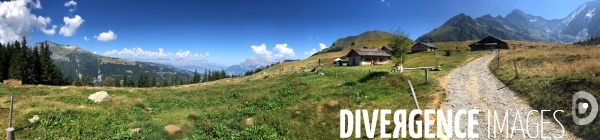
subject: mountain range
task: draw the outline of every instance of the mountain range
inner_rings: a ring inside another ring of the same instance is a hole
[[[600,36],[600,17],[596,16],[600,11],[600,1],[588,1],[569,14],[567,17],[560,19],[546,19],[542,17],[524,13],[523,11],[516,9],[504,17],[499,15],[494,17],[488,14],[474,19],[471,17],[462,13],[451,18],[442,25],[416,39],[416,41],[427,42],[442,42],[455,41],[476,40],[481,39],[490,35],[503,39],[510,40],[518,40],[542,42],[569,43],[587,39],[591,37],[595,37]]]
[[[184,80],[189,77],[191,77],[193,73],[190,71],[177,68],[161,64],[154,63],[133,61],[120,58],[114,58],[98,55],[88,51],[84,50],[77,46],[73,45],[64,45],[51,42],[48,42],[50,49],[53,53],[52,57],[56,65],[60,68],[63,75],[70,75],[73,79],[80,78],[84,76],[89,76],[95,85],[100,85],[105,78],[109,76],[115,78],[122,79],[124,75],[127,75],[128,79],[132,79],[136,82],[142,73],[148,72],[150,77],[156,77],[158,83],[167,80],[171,80],[171,78],[176,77],[180,80]],[[38,47],[44,42],[39,42],[29,47]]]

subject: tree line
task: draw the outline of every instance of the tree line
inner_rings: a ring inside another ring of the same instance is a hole
[[[70,83],[68,80],[71,76],[63,76],[61,71],[53,62],[52,57],[51,59],[52,54],[47,41],[38,47],[29,48],[25,37],[24,36],[21,43],[17,39],[14,43],[0,44],[0,79],[4,80],[9,79],[17,79],[22,81],[22,84],[33,84],[56,85],[66,85]]]
[[[575,42],[574,44],[577,45],[599,45],[600,43],[600,37],[591,37],[593,38],[588,38],[587,40]]]
[[[216,70],[205,70],[205,73],[201,74],[196,70],[195,70],[192,78],[188,77],[185,79],[178,79],[181,78],[177,76],[163,79],[162,83],[157,82],[157,78],[153,76],[151,79],[148,72],[140,74],[140,78],[137,79],[137,83],[132,79],[125,75],[121,78],[115,77],[107,77],[102,81],[102,86],[109,87],[138,87],[142,88],[153,87],[162,87],[183,85],[194,84],[218,80],[227,78],[240,77],[240,75],[229,75],[223,70],[220,71]],[[77,86],[94,86],[93,81],[92,83],[91,77],[87,76],[82,76],[82,78],[75,79],[72,85]]]

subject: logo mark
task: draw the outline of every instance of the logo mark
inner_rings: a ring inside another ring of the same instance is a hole
[[[584,91],[580,91],[575,93],[572,99],[572,109],[573,113],[572,118],[573,116],[573,121],[578,125],[586,125],[590,123],[595,119],[598,114],[598,104],[595,98],[589,93]],[[587,110],[590,106],[588,103],[581,103],[581,102],[577,104],[577,100],[579,99],[582,98],[586,100],[591,104],[591,112],[587,117],[581,118],[577,117],[577,114],[583,114],[587,112]]]

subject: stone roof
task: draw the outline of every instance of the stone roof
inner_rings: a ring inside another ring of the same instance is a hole
[[[434,45],[429,43],[419,42],[420,43],[428,47],[433,48],[439,48],[435,46]]]
[[[356,48],[352,49],[349,53],[349,54],[353,52],[353,51],[357,53],[358,55],[363,56],[387,56],[385,57],[391,56],[388,53],[378,48],[376,49],[367,49],[359,48]]]

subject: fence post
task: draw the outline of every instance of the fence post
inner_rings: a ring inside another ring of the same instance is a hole
[[[426,67],[425,72],[425,78],[427,84],[428,82],[428,69]]]
[[[408,80],[409,85],[413,96],[413,98],[415,102],[417,109],[421,110],[420,109],[420,107],[419,107],[417,99],[415,94],[414,89],[412,85],[410,80]]]
[[[515,70],[516,78],[518,78],[518,72],[516,64],[516,59],[513,59],[514,66]]]
[[[11,100],[9,114],[9,128],[6,130],[7,134],[7,140],[13,140],[15,139],[14,130],[15,130],[12,126],[12,115],[13,105],[13,101],[14,97],[12,96],[11,95]]]
[[[501,67],[500,66],[500,53],[498,51],[498,58],[497,62],[498,60],[497,68]]]

